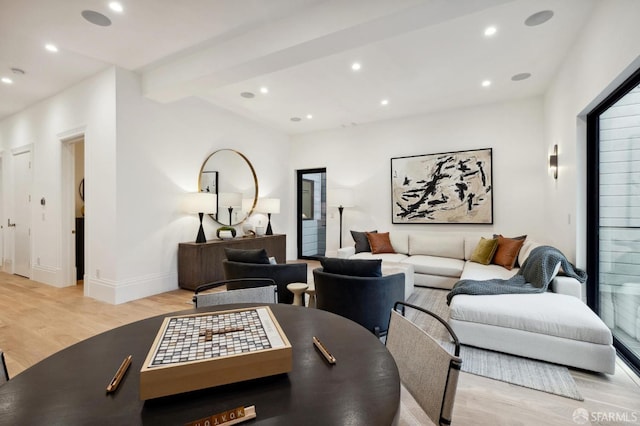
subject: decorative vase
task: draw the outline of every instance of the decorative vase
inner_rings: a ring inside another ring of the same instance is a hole
[[[227,226],[223,226],[223,227],[218,228],[216,232],[216,236],[220,239],[230,239],[235,238],[236,234],[236,231],[234,227]]]

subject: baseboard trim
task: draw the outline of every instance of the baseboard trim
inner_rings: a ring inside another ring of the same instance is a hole
[[[65,284],[63,278],[63,272],[61,268],[57,267],[48,266],[42,265],[36,265],[31,268],[32,275],[30,279],[59,288],[68,287],[69,285]]]
[[[144,276],[131,278],[119,281],[90,278],[85,277],[85,295],[112,304],[120,304],[161,293],[178,289],[177,271],[164,273],[151,274]]]

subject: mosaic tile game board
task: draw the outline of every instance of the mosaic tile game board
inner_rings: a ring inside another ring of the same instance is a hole
[[[147,399],[282,373],[291,372],[291,346],[268,306],[170,317],[165,318],[140,372],[140,399]]]

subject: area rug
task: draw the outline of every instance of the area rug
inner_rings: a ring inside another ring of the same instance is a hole
[[[577,400],[584,400],[580,394],[573,378],[566,367],[541,361],[506,354],[474,347],[461,345],[462,371],[473,374],[565,397]],[[446,302],[447,291],[441,290],[416,287],[415,291],[409,298],[407,302],[424,308],[433,312],[445,319],[449,319],[449,308]],[[407,310],[407,317],[433,336],[442,342],[444,346],[453,347],[448,338],[444,327],[428,316],[418,313],[414,310]]]

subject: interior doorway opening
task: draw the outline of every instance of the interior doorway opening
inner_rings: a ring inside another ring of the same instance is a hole
[[[72,135],[65,138],[61,137],[62,158],[61,213],[62,222],[61,226],[62,236],[64,274],[62,286],[72,286],[84,283],[85,257],[85,178],[85,143],[83,131],[73,131]]]
[[[84,223],[85,217],[84,194],[85,177],[84,168],[84,138],[72,144],[74,154],[74,164],[75,168],[74,179],[75,197],[74,205],[75,221],[75,253],[76,279],[77,284],[82,284],[84,280],[84,248],[85,244],[84,239]]]
[[[317,259],[325,255],[326,249],[326,168],[297,170],[297,216],[298,258],[303,259]]]

